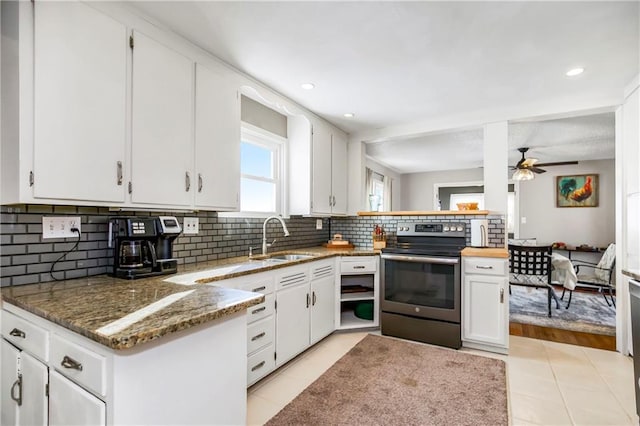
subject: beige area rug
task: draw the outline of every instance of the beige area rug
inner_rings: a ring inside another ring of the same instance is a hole
[[[508,425],[508,415],[505,365],[503,361],[381,336],[368,335],[266,424],[268,425],[410,425]]]

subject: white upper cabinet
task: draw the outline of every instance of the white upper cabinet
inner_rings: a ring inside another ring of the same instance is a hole
[[[38,198],[118,202],[125,201],[125,187],[122,176],[125,158],[126,129],[127,31],[125,26],[88,5],[77,2],[36,2],[34,6],[34,103],[33,197]]]
[[[135,30],[133,34],[134,45],[133,52],[132,133],[131,202],[137,204],[147,204],[188,206],[193,203],[194,178],[192,174],[193,164],[193,62],[184,56]]]
[[[341,132],[337,131],[332,134],[332,171],[331,175],[332,179],[332,214],[346,215],[347,211],[347,137]]]
[[[289,186],[290,213],[305,215],[345,215],[347,211],[347,138],[343,132],[323,122],[312,123],[304,117],[290,117],[289,128],[290,181]]]
[[[313,126],[312,139],[312,188],[313,212],[319,214],[330,214],[331,212],[333,198],[332,189],[332,140],[331,129],[327,126],[323,124],[316,124]]]
[[[195,206],[220,210],[239,210],[240,161],[240,107],[238,91],[229,81],[229,77],[213,71],[197,63],[196,67],[195,148]]]

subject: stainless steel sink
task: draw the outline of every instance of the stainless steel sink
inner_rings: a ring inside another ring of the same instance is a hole
[[[293,261],[307,259],[315,257],[313,255],[301,254],[279,254],[281,255],[277,255],[269,256],[267,260],[280,261]]]

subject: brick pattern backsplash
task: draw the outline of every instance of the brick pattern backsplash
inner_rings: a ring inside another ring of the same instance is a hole
[[[115,216],[176,216],[181,224],[185,216],[199,218],[200,232],[196,235],[181,235],[174,243],[174,255],[181,264],[212,260],[247,255],[249,247],[255,247],[258,254],[261,248],[263,218],[236,218],[218,217],[217,212],[178,213],[148,212],[112,212],[108,208],[40,205],[0,206],[0,286],[9,286],[52,281],[50,270],[53,263],[66,251],[74,246],[76,239],[42,239],[42,215],[65,215],[80,216],[82,233],[77,250],[70,253],[61,261],[56,264],[54,274],[57,279],[68,279],[103,274],[111,270],[113,250],[108,247],[108,218]],[[323,230],[316,230],[316,218],[293,217],[285,220],[290,233],[289,237],[283,237],[281,225],[275,220],[270,221],[267,227],[268,241],[278,240],[270,250],[277,251],[321,245],[329,239],[329,219],[323,219]]]
[[[341,218],[332,218],[331,223],[331,235],[338,233],[343,234],[343,239],[348,240],[357,247],[364,248],[373,248],[372,234],[376,224],[382,226],[386,233],[388,246],[396,244],[396,230],[399,223],[415,222],[466,223],[466,238],[468,246],[471,240],[470,225],[470,220],[479,218],[474,215],[437,216],[433,215],[424,215],[422,216],[365,216]],[[488,234],[490,247],[504,247],[505,242],[504,238],[505,226],[504,217],[500,215],[488,215],[489,225]]]
[[[48,205],[17,205],[13,206],[0,206],[0,286],[9,286],[52,281],[50,270],[53,263],[66,251],[74,247],[75,239],[42,239],[42,216],[47,215],[65,215],[80,216],[82,233],[78,248],[56,264],[54,274],[57,279],[68,279],[109,273],[112,263],[112,249],[108,247],[108,218],[115,216],[156,216],[165,215],[176,216],[182,224],[184,216],[199,217],[200,232],[196,235],[181,235],[174,243],[174,256],[183,264],[247,255],[250,246],[259,254],[262,242],[262,226],[264,218],[238,218],[218,217],[217,212],[177,213],[149,212],[114,212],[102,207],[53,206]],[[416,221],[433,222],[463,222],[467,224],[466,239],[470,242],[469,221],[478,217],[467,215],[445,216],[369,216],[323,219],[323,230],[316,230],[316,218],[294,217],[285,220],[290,233],[290,237],[284,237],[279,223],[274,220],[269,222],[267,229],[268,241],[278,238],[271,250],[276,251],[318,246],[330,239],[330,234],[340,233],[358,248],[371,248],[373,244],[371,235],[376,224],[381,225],[387,233],[387,245],[393,245],[396,241],[395,230],[399,223]],[[493,247],[504,247],[504,216],[489,215],[489,245]]]

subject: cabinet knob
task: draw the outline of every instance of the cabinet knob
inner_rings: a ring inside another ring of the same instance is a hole
[[[74,369],[80,371],[84,370],[82,364],[78,362],[70,357],[65,355],[62,361],[61,362],[61,366],[62,366],[69,369]]]

